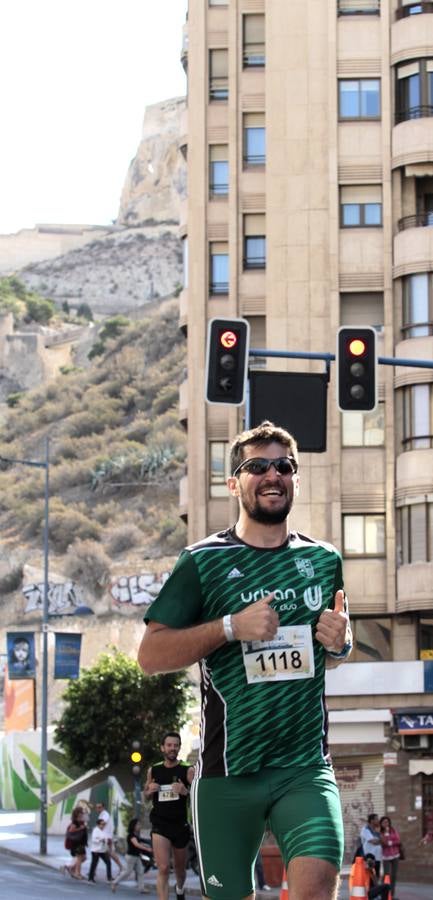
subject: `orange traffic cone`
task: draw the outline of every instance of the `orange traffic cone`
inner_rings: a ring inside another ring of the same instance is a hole
[[[387,885],[387,884],[390,885],[391,883],[390,875],[388,874],[387,873],[384,877],[384,884]],[[388,900],[392,900],[392,895],[391,888],[388,894]]]
[[[287,872],[284,867],[282,875],[282,882],[280,892],[279,900],[289,900],[288,886],[287,877]]]
[[[368,894],[367,893],[364,861],[362,857],[356,857],[355,862],[352,868],[351,877],[350,900],[359,900],[359,898],[367,898]]]

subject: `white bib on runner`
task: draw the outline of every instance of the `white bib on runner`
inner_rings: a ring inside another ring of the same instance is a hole
[[[274,637],[268,641],[242,641],[242,649],[245,669],[248,683],[260,683],[266,681],[282,681],[314,677],[314,658],[311,625],[300,625],[298,626],[283,626],[279,627]]]
[[[172,785],[170,784],[168,785],[160,785],[158,792],[158,798],[159,802],[171,801],[175,800],[179,800],[179,794],[172,790]]]

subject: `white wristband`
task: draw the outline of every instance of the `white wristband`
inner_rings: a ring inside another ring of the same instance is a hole
[[[235,640],[235,636],[233,631],[232,622],[232,616],[229,614],[224,616],[222,621],[225,635],[228,642],[231,642]]]

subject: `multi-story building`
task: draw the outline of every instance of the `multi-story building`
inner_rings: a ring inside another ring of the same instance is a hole
[[[188,106],[182,145],[188,161],[188,199],[181,228],[185,251],[185,281],[181,299],[181,323],[188,341],[188,373],[181,391],[180,415],[188,432],[188,474],[182,486],[181,505],[192,541],[233,521],[236,512],[224,489],[229,441],[243,425],[243,410],[204,404],[206,322],[213,316],[242,316],[250,321],[253,348],[333,353],[339,325],[371,325],[376,329],[381,357],[433,359],[433,2],[388,0],[190,0],[182,56],[188,75]],[[348,857],[368,811],[390,815],[405,839],[413,869],[432,872],[432,855],[418,841],[433,823],[433,654],[433,369],[380,365],[379,403],[374,413],[339,413],[335,400],[335,372],[331,372],[326,453],[301,454],[301,494],[292,513],[291,526],[341,547],[356,644],[351,663],[329,675],[328,694],[334,762],[342,786]],[[272,370],[321,371],[320,362],[253,358],[252,363]]]

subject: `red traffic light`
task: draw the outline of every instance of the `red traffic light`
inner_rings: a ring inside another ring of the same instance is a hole
[[[350,340],[348,346],[349,351],[352,355],[357,357],[361,356],[365,353],[366,349],[366,343],[362,338],[355,337]]]
[[[231,349],[235,347],[238,342],[238,338],[237,334],[233,331],[229,330],[223,330],[220,336],[220,344],[226,349]]]

